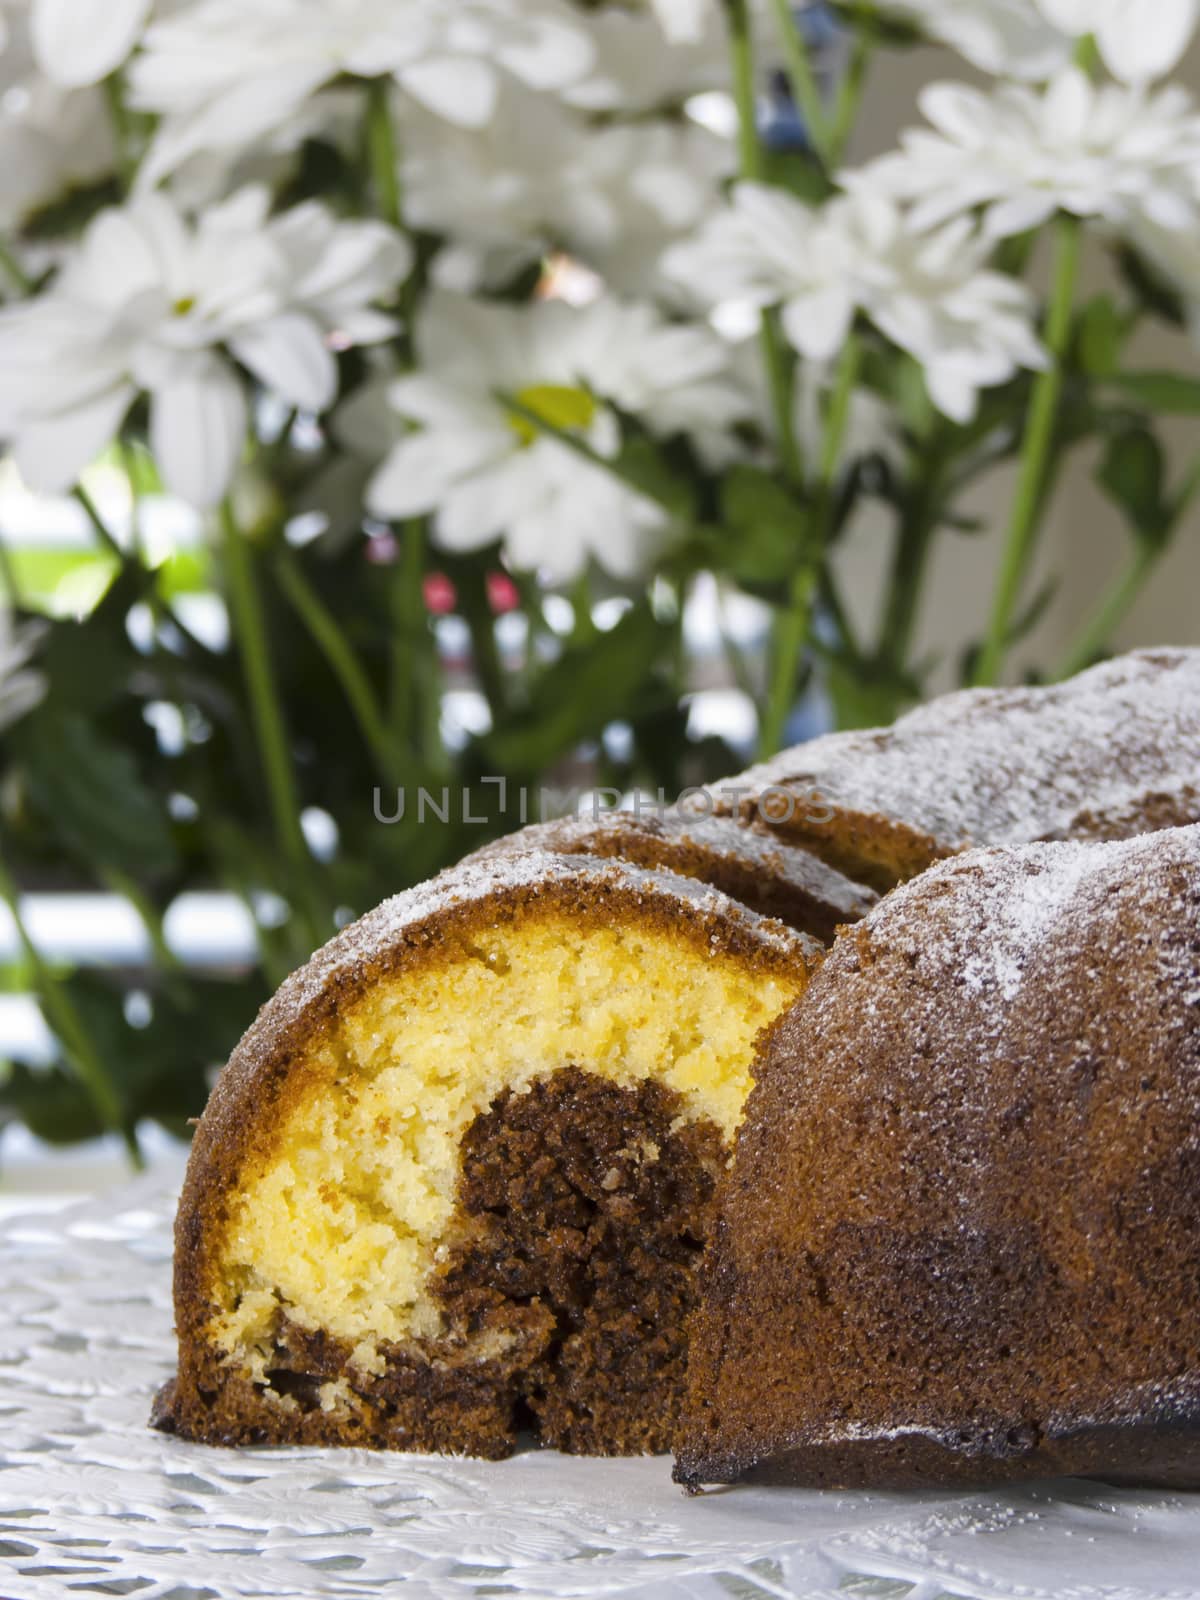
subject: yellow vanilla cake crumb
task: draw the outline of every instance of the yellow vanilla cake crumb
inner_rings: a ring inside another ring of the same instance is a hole
[[[755,1037],[799,991],[803,979],[754,974],[734,956],[682,941],[656,926],[581,926],[563,914],[532,925],[504,924],[475,933],[442,964],[380,982],[341,1016],[329,1048],[313,1053],[302,1092],[258,1169],[245,1173],[234,1198],[217,1280],[223,1302],[214,1330],[223,1349],[247,1353],[268,1339],[281,1301],[293,1323],[349,1340],[359,1369],[373,1370],[377,1342],[437,1336],[442,1318],[425,1285],[455,1208],[462,1137],[504,1089],[520,1090],[572,1063],[623,1086],[654,1078],[683,1095],[688,1119],[710,1119],[731,1143],[748,1092]]]

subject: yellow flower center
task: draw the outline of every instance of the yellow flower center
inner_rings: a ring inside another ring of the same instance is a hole
[[[535,418],[555,430],[587,430],[595,419],[598,403],[582,388],[553,385],[533,385],[517,391],[513,398],[529,416],[513,411],[509,413],[508,421],[524,447],[532,445],[540,435]]]
[[[174,315],[181,317],[187,316],[196,306],[196,296],[184,296],[175,301],[172,308]]]

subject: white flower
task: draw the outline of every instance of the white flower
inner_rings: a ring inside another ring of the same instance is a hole
[[[851,238],[839,224],[838,212],[810,207],[781,189],[743,182],[733,189],[730,205],[714,215],[693,239],[670,248],[663,259],[664,271],[710,306],[739,301],[760,308],[782,305],[785,330],[792,345],[813,362],[829,361],[846,341],[858,303],[853,271],[857,259]]]
[[[0,600],[0,732],[11,726],[43,700],[47,686],[43,675],[27,666],[44,634],[44,627],[37,622],[17,626],[8,607]]]
[[[399,122],[406,221],[419,229],[445,235],[457,249],[452,258],[459,288],[496,284],[556,247],[591,266],[622,292],[652,293],[662,288],[657,265],[666,245],[694,227],[718,203],[721,183],[736,161],[731,144],[690,123],[664,120],[596,126],[559,100],[510,87],[501,94],[494,119],[486,130],[454,129],[427,113],[408,111]],[[474,260],[473,270],[460,270],[464,251]],[[446,259],[434,265],[440,282]]]
[[[127,60],[148,20],[154,0],[30,0],[32,42],[39,67],[49,79],[67,88],[98,84]]]
[[[1093,34],[1105,63],[1112,75],[1127,83],[1141,83],[1161,77],[1175,69],[1190,43],[1200,17],[1200,0],[1076,0],[1035,0],[1039,10],[1057,28],[1072,38]]]
[[[1037,81],[1045,80],[1069,61],[1072,50],[1070,40],[1044,15],[1034,0],[886,0],[887,8],[911,20],[931,38],[950,46],[974,65],[991,74]],[[1082,0],[1087,5],[1103,4],[1103,0]]]
[[[540,569],[557,581],[579,574],[590,556],[615,575],[629,577],[651,566],[671,532],[665,510],[563,441],[540,432],[537,423],[505,403],[506,396],[527,413],[577,438],[593,455],[612,461],[621,447],[621,425],[613,406],[635,411],[659,433],[707,429],[719,415],[730,418],[745,406],[724,377],[725,352],[704,330],[668,325],[648,308],[601,301],[580,311],[552,301],[517,307],[434,296],[418,329],[420,372],[392,384],[391,404],[415,429],[400,440],[371,482],[367,504],[378,516],[395,517],[435,513],[435,537],[444,548],[472,551],[503,537],[507,558],[518,569]]]
[[[667,38],[674,44],[697,43],[703,38],[712,16],[713,8],[712,0],[649,0]]]
[[[1093,34],[1108,70],[1123,83],[1140,84],[1163,76],[1175,68],[1193,36],[1200,13],[1200,0],[886,0],[887,8],[913,21],[930,37],[950,46],[979,68],[994,75],[1042,82],[1070,62],[1076,39]]]
[[[0,231],[16,232],[29,216],[76,186],[97,182],[112,171],[115,158],[110,118],[99,91],[65,91],[44,79],[34,78],[17,93],[0,97],[0,146],[5,154],[0,165]]]
[[[1111,85],[1096,88],[1078,68],[1067,68],[1044,91],[1006,84],[988,93],[962,85],[942,84],[925,89],[920,104],[934,130],[912,129],[903,136],[900,150],[873,163],[859,178],[913,205],[910,224],[918,230],[983,205],[985,232],[997,239],[1039,226],[1060,209],[1120,225],[1137,215],[1180,230],[1196,227],[1200,195],[1200,120],[1184,90],[1172,87],[1152,93]],[[851,174],[844,181],[853,188],[857,178]]]
[[[130,71],[131,97],[140,108],[160,114],[164,120],[142,172],[142,183],[153,184],[197,152],[248,145],[293,115],[317,89],[343,74],[367,79],[390,75],[417,101],[454,123],[477,127],[487,123],[495,106],[501,67],[533,88],[554,88],[573,81],[587,71],[592,54],[586,31],[551,0],[531,4],[510,0],[200,0],[178,17],[153,24]]]
[[[923,364],[932,401],[952,419],[965,423],[974,414],[979,390],[1008,381],[1020,368],[1044,365],[1044,355],[1032,329],[1032,298],[1016,280],[985,270],[990,246],[965,219],[928,235],[912,233],[896,205],[885,194],[864,186],[817,209],[780,190],[742,183],[734,190],[731,206],[707,225],[693,242],[672,248],[664,267],[712,307],[728,300],[781,308],[784,333],[797,352],[818,363],[830,360],[845,341],[857,312],[866,315],[884,335]]]
[[[609,5],[585,14],[593,59],[589,71],[576,83],[563,90],[567,102],[589,112],[634,114],[679,106],[695,94],[729,88],[729,39],[720,6],[712,4],[703,7],[703,26],[693,37],[670,39],[654,16]]]
[[[60,493],[114,436],[136,395],[149,395],[151,444],[168,487],[196,506],[212,506],[225,492],[244,444],[247,422],[246,396],[230,354],[291,405],[319,412],[333,402],[337,369],[329,346],[379,338],[392,328],[369,304],[395,286],[409,268],[408,245],[382,224],[337,222],[320,206],[308,203],[271,220],[267,192],[248,188],[192,225],[164,195],[148,195],[97,217],[51,289],[32,300],[0,312],[0,436],[11,440],[18,467],[31,488]]]
[[[954,422],[967,423],[976,415],[979,391],[1008,382],[1019,370],[1044,368],[1048,359],[1033,329],[1034,301],[1028,289],[1014,278],[986,269],[992,245],[977,234],[967,219],[960,219],[928,235],[914,235],[905,225],[901,214],[883,197],[863,193],[849,197],[846,221],[860,243],[857,276],[863,311],[882,333],[921,364],[932,403]]]

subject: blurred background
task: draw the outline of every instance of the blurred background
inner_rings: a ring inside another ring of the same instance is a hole
[[[540,811],[678,793],[834,727],[870,726],[960,685],[1046,680],[1139,644],[1200,644],[1200,368],[1191,334],[1200,293],[1200,51],[1166,49],[1126,82],[1115,0],[1071,25],[1072,0],[982,0],[791,6],[775,0],[477,6],[481,57],[409,61],[402,11],[355,0],[343,39],[314,0],[292,0],[288,88],[276,104],[277,13],[253,3],[233,22],[210,0],[113,6],[56,33],[34,0],[0,2],[0,618],[0,1214],[88,1190],[148,1161],[177,1162],[220,1064],[271,990],[340,925]],[[971,110],[934,151],[904,142],[944,79]],[[1168,15],[1180,47],[1196,30],[1191,0],[1163,0]],[[963,194],[923,222],[921,195]],[[420,12],[434,39],[445,7]],[[213,81],[190,66],[202,44]]]

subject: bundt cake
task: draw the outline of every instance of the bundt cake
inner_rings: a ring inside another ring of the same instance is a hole
[[[618,859],[647,868],[659,868],[706,882],[761,914],[779,919],[828,945],[838,926],[859,920],[879,898],[874,892],[844,877],[809,851],[781,841],[768,827],[727,817],[688,816],[672,811],[610,811],[591,817],[572,817],[536,824],[491,843],[469,860],[540,849],[556,853]]]
[[[1133,653],[1051,687],[962,691],[941,697],[903,717],[890,729],[832,734],[804,744],[719,785],[714,794],[688,797],[685,810],[739,815],[771,826],[782,840],[807,848],[852,879],[883,890],[920,872],[934,861],[968,848],[1074,837],[1115,838],[1200,821],[1200,649],[1160,649]]]
[[[565,1450],[605,1453],[665,1450],[676,1419],[684,1372],[684,1327],[721,1177],[747,1093],[756,1034],[803,991],[820,946],[691,879],[616,862],[532,851],[470,863],[387,903],[333,940],[265,1006],[219,1080],[196,1134],[177,1222],[175,1292],[180,1367],[157,1402],[157,1424],[204,1442],[343,1443],[501,1457],[523,1427]]]
[[[1054,843],[970,853],[935,867],[842,934],[803,998],[770,1031],[759,1059],[692,1325],[688,1394],[678,1441],[677,1476],[690,1485],[748,1477],[818,1486],[900,1486],[1064,1474],[1200,1488],[1200,827],[1188,827],[1117,842]],[[1150,656],[1132,669],[1144,673],[1183,673]],[[1124,771],[1123,750],[1139,739],[1131,727],[1112,753]],[[1064,770],[1079,770],[1066,746]]]

